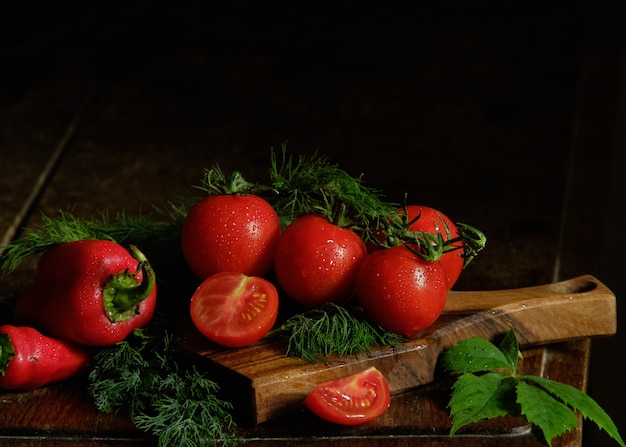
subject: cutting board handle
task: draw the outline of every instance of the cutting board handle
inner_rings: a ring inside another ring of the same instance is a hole
[[[488,339],[505,332],[511,327],[515,328],[520,344],[524,346],[553,343],[570,339],[613,335],[616,331],[616,309],[615,294],[594,276],[585,275],[563,281],[549,284],[522,288],[487,291],[472,291],[450,292],[444,311],[445,319],[454,318],[455,322],[445,326],[439,326],[440,333],[437,338],[447,338],[449,342],[441,344],[443,349],[449,348],[451,342],[456,342],[471,335],[477,335]],[[464,314],[468,318],[457,318]]]

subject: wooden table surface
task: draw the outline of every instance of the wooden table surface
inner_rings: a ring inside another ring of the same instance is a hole
[[[563,11],[552,5],[523,6],[515,13],[488,10],[486,6],[424,7],[416,15],[384,7],[352,9],[347,3],[294,6],[286,2],[274,8],[243,2],[159,6],[146,2],[137,7],[83,6],[72,10],[35,3],[36,7],[1,6],[0,29],[9,44],[0,48],[0,231],[3,244],[41,222],[41,213],[53,216],[60,208],[86,218],[100,211],[138,213],[166,203],[200,180],[203,168],[218,164],[227,170],[238,170],[251,179],[266,173],[270,150],[285,144],[294,155],[318,151],[398,202],[406,192],[411,200],[440,208],[455,220],[472,224],[487,233],[488,246],[461,276],[457,290],[491,290],[544,284],[585,274],[597,274],[602,250],[597,234],[610,210],[609,179],[618,112],[624,12],[618,2],[580,2]],[[541,446],[541,440],[525,421],[511,417],[482,422],[449,437],[450,422],[446,408],[450,384],[443,380],[395,398],[390,410],[379,420],[358,428],[340,428],[301,416],[239,429],[238,436],[245,445],[324,445],[334,440],[336,446]],[[98,413],[84,392],[85,383],[77,380],[26,393],[0,392],[0,444],[65,446],[152,445],[156,442],[137,430],[124,417]],[[587,390],[592,340],[579,340],[525,350],[524,369]],[[0,279],[0,320],[8,321],[12,305],[31,280],[37,259],[31,259],[10,276]],[[577,429],[554,441],[553,446],[581,446],[583,423]],[[612,441],[599,434],[604,445]]]

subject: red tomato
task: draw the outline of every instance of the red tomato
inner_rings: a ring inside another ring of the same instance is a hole
[[[426,261],[419,257],[404,246],[396,246],[391,248],[375,251],[369,254],[359,268],[356,293],[359,303],[368,315],[389,331],[411,337],[434,323],[440,315],[444,307],[448,291],[445,275],[439,263]]]
[[[430,207],[415,205],[410,205],[405,207],[409,223],[417,218],[417,220],[408,227],[409,231],[420,231],[435,234],[439,231],[446,241],[447,240],[458,238],[459,234],[456,225],[449,218],[439,211]],[[463,269],[464,261],[463,255],[464,253],[462,241],[458,241],[452,245],[459,248],[444,253],[439,260],[447,279],[448,288],[451,289],[458,279]]]
[[[294,220],[282,233],[276,247],[274,263],[274,270],[278,284],[286,293],[297,302],[308,307],[315,307],[329,302],[338,303],[348,300],[354,295],[356,274],[359,265],[367,253],[362,239],[352,230],[332,224],[326,217],[318,215],[305,215]]]
[[[274,251],[280,232],[280,222],[277,214],[270,204],[259,196],[250,195],[215,195],[204,198],[190,209],[183,223],[181,239],[183,255],[192,272],[200,279],[205,279],[216,273],[228,271],[235,271],[252,276],[263,276],[269,272],[272,266]]]
[[[356,425],[371,421],[384,413],[390,405],[390,390],[384,375],[373,366],[365,370],[341,379],[331,381],[317,385],[304,401],[305,406],[319,417],[330,422],[345,425]]]
[[[276,320],[278,312],[278,293],[274,285],[263,278],[243,275],[235,272],[222,272],[208,278],[198,287],[191,300],[190,311],[192,321],[200,332],[209,339],[219,344],[230,347],[237,347],[246,346],[260,340],[272,327]]]

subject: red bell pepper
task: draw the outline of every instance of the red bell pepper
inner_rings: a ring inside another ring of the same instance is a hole
[[[20,324],[32,326],[52,336],[90,346],[107,346],[123,340],[135,329],[146,325],[152,317],[156,304],[156,276],[144,255],[134,246],[129,247],[130,252],[116,242],[101,240],[81,240],[56,245],[46,251],[39,261],[34,280],[18,301],[15,310],[15,321]]]
[[[0,388],[12,390],[20,390],[27,391],[70,378],[86,371],[91,359],[91,354],[87,347],[75,343],[46,336],[33,328],[24,326],[2,325],[0,329]]]

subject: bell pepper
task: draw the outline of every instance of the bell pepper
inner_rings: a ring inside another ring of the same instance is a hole
[[[27,391],[73,377],[86,371],[91,359],[91,353],[87,347],[75,343],[46,336],[34,328],[22,326],[2,325],[0,329],[0,388],[11,390],[18,390]]]
[[[156,276],[146,258],[134,245],[127,250],[116,242],[102,240],[80,240],[56,245],[44,252],[38,263],[34,279],[17,302],[14,316],[17,323],[34,327],[51,336],[91,346],[108,346],[123,340],[135,329],[145,326],[152,318],[156,304]]]

